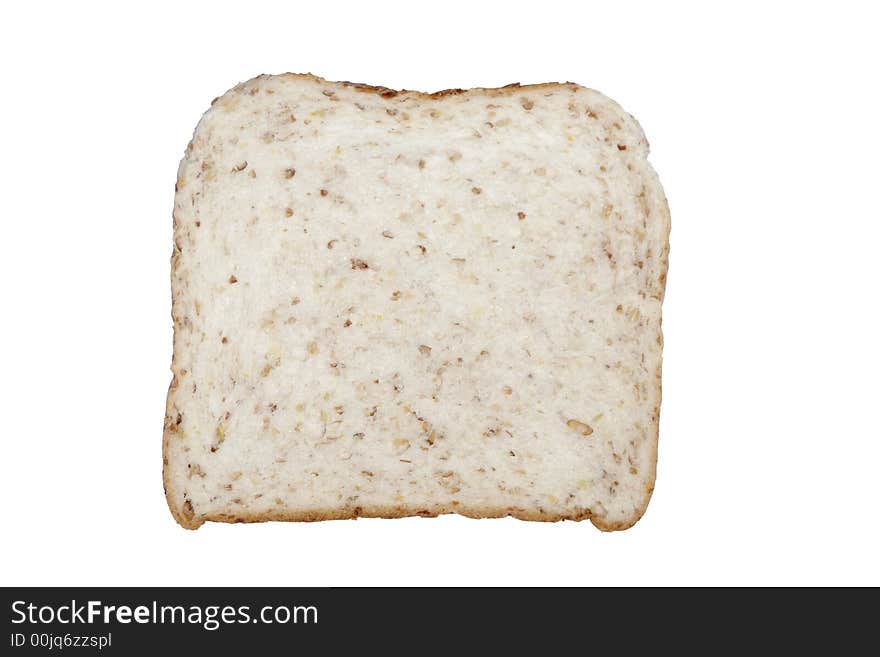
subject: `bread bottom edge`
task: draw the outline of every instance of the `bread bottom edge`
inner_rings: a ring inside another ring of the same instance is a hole
[[[590,520],[595,527],[604,532],[620,531],[632,527],[643,515],[647,506],[649,500],[629,518],[613,521],[594,515],[590,509],[579,509],[570,514],[552,513],[509,507],[498,508],[486,507],[480,508],[474,507],[439,505],[428,507],[380,506],[358,507],[344,507],[336,509],[294,510],[271,510],[258,512],[220,513],[209,513],[189,518],[172,511],[172,515],[183,528],[195,530],[206,522],[239,523],[284,522],[316,522],[332,520],[350,520],[360,518],[374,518],[393,519],[409,517],[432,517],[453,514],[474,519],[488,519],[510,517],[525,521],[549,522]]]

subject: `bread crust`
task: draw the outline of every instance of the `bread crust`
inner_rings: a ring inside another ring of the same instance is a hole
[[[509,83],[500,87],[476,87],[468,89],[456,88],[446,89],[433,92],[425,92],[404,89],[398,90],[386,87],[357,82],[345,81],[330,81],[310,73],[302,74],[287,72],[278,77],[291,77],[312,80],[323,84],[340,85],[353,88],[360,92],[376,94],[383,98],[394,98],[398,96],[411,96],[433,100],[468,93],[484,93],[495,97],[514,94],[522,91],[563,87],[561,86],[580,87],[577,83],[569,82],[552,82],[522,85],[518,82]],[[254,81],[273,76],[261,75],[253,79]]]
[[[591,520],[592,524],[603,532],[624,530],[633,526],[644,514],[653,494],[658,456],[660,403],[662,395],[662,314],[658,329],[661,353],[654,383],[657,401],[653,430],[652,461],[646,485],[646,493],[641,504],[630,517],[619,521],[610,521],[588,509],[577,509],[571,514],[548,513],[515,507],[476,506],[441,504],[414,506],[401,505],[389,506],[370,505],[293,511],[284,509],[259,512],[187,514],[188,501],[178,489],[169,470],[169,442],[176,436],[175,397],[178,381],[176,374],[172,377],[167,396],[162,448],[164,493],[171,513],[180,527],[196,530],[207,521],[230,523],[249,523],[274,521],[310,522],[364,518],[434,517],[447,514],[455,514],[475,519],[512,517],[520,520],[546,522]],[[239,85],[236,89],[270,77],[290,77],[306,79],[329,85],[340,85],[387,99],[408,96],[435,100],[462,94],[484,94],[490,97],[511,96],[526,91],[581,86],[571,82],[521,85],[517,82],[494,88],[448,89],[430,93],[410,90],[397,90],[386,87],[346,81],[334,82],[312,74],[285,73],[278,76],[261,75]],[[665,250],[662,256],[657,287],[661,303],[665,294],[671,224],[666,196],[661,194],[663,203],[654,207],[665,226]],[[178,309],[180,292],[174,284],[174,263],[180,251],[175,244],[172,256],[172,318]],[[175,322],[175,346],[171,366],[173,374],[179,367],[179,355],[176,343],[178,329]],[[656,179],[656,173],[645,159],[646,170]],[[175,238],[178,230],[176,215],[174,220]],[[189,143],[187,155],[193,145]]]
[[[329,520],[347,520],[361,518],[380,518],[391,519],[409,517],[435,517],[442,515],[455,514],[474,519],[513,517],[520,520],[547,522],[566,520],[578,521],[589,518],[596,522],[589,509],[570,515],[540,513],[513,507],[496,509],[489,507],[476,507],[441,505],[429,505],[418,507],[394,506],[359,506],[334,509],[321,509],[297,511],[282,510],[259,513],[221,514],[208,514],[196,520],[188,521],[175,513],[175,517],[182,526],[188,529],[197,529],[206,521],[230,523],[251,523],[273,521],[292,522],[315,522]],[[605,531],[621,528],[616,525],[600,523],[596,525]]]

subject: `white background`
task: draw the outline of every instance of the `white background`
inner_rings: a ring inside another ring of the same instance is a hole
[[[5,4],[0,25],[2,144],[0,148],[2,248],[2,457],[3,534],[0,585],[721,584],[880,584],[878,283],[880,196],[877,18],[866,3],[715,3],[457,2],[247,2],[108,4]],[[666,339],[659,470],[656,491],[645,517],[630,531],[604,535],[587,523],[548,524],[459,518],[339,521],[314,524],[220,525],[187,532],[174,523],[163,498],[160,448],[171,352],[169,265],[175,169],[199,117],[214,97],[256,73],[289,71],[419,90],[572,80],[607,93],[640,120],[652,145],[651,159],[665,187],[673,216],[671,264],[663,319]]]

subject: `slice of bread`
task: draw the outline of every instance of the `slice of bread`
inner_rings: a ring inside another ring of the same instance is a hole
[[[599,92],[570,83],[417,93],[288,74],[256,77],[216,99],[201,120],[180,166],[176,186],[172,267],[174,353],[164,432],[164,480],[168,504],[178,522],[189,529],[211,521],[311,520],[444,514],[546,521],[589,518],[602,530],[626,529],[642,516],[654,487],[661,388],[661,310],[667,266],[669,217],[663,190],[647,159],[648,145],[637,121]]]

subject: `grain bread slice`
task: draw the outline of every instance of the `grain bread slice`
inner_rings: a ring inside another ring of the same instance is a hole
[[[286,74],[253,78],[216,99],[202,118],[180,165],[176,186],[172,272],[174,351],[164,430],[164,481],[168,505],[182,527],[196,528],[206,521],[240,522],[454,514],[549,521],[589,519],[602,530],[627,529],[642,516],[654,488],[661,389],[661,309],[667,268],[669,217],[665,195],[647,158],[649,146],[636,120],[599,92],[570,83],[419,93]]]

